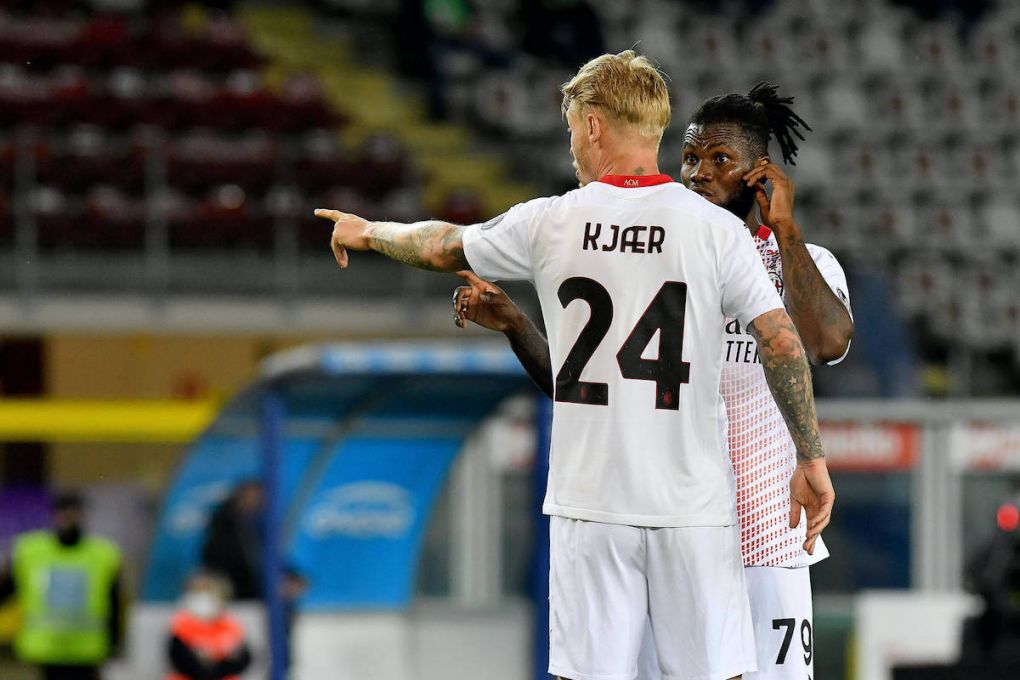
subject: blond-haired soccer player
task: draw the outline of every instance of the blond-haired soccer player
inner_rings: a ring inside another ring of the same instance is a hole
[[[785,162],[793,164],[802,130],[811,129],[792,110],[793,97],[781,97],[776,86],[762,81],[747,94],[720,95],[704,102],[690,119],[685,137],[681,183],[744,221],[769,276],[777,286],[813,363],[839,363],[848,351],[854,329],[845,274],[835,257],[823,248],[805,242],[793,217],[794,185],[769,155],[769,140],[775,140]],[[813,616],[809,567],[829,555],[820,536],[811,553],[804,549],[805,526],[789,527],[787,486],[797,467],[797,450],[768,386],[753,338],[733,321],[727,323],[721,389],[728,416],[727,437],[736,484],[737,508],[748,593],[756,639],[758,671],[744,676],[744,680],[803,680],[814,675]],[[457,289],[453,299],[456,324],[463,328],[468,320],[505,334],[524,367],[543,391],[552,398],[555,389],[547,342],[535,326],[501,289],[469,272],[458,272],[469,284]],[[662,678],[650,634],[639,663],[641,680]],[[773,186],[770,197],[761,178]]]
[[[829,520],[834,495],[823,458],[805,350],[739,219],[658,173],[657,150],[670,115],[667,85],[649,60],[627,51],[592,59],[563,88],[563,108],[570,131],[570,146],[581,187],[564,195],[531,200],[486,223],[464,227],[435,221],[406,224],[372,222],[331,209],[315,213],[334,222],[331,245],[339,266],[348,266],[348,250],[372,249],[414,266],[439,271],[470,269],[489,279],[533,279],[543,308],[556,380],[549,484],[543,510],[551,516],[550,672],[571,680],[630,680],[637,673],[637,657],[647,621],[655,632],[661,668],[676,680],[721,680],[755,670],[755,650],[736,521],[733,479],[726,448],[724,407],[719,395],[724,320],[736,317],[757,339],[765,372],[797,447],[800,462],[791,485],[791,523],[807,509],[809,549]]]

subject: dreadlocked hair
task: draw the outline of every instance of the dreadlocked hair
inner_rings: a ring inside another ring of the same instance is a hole
[[[758,148],[754,150],[763,155],[767,153],[769,138],[774,138],[778,144],[785,163],[794,165],[798,149],[796,139],[805,140],[801,130],[812,130],[789,106],[794,102],[794,97],[780,97],[774,84],[763,81],[755,84],[747,95],[731,94],[721,95],[708,100],[693,114],[690,123],[701,125],[730,123],[739,125],[746,131]]]

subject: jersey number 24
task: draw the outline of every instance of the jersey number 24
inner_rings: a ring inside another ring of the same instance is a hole
[[[660,288],[617,353],[616,358],[622,377],[626,379],[653,381],[656,385],[656,409],[679,410],[679,386],[689,382],[690,363],[682,360],[682,354],[687,288],[684,282],[667,281]],[[580,381],[580,375],[611,327],[614,311],[612,298],[604,286],[592,279],[584,277],[572,277],[563,282],[558,290],[558,297],[564,309],[575,300],[582,299],[590,306],[590,316],[556,376],[555,401],[595,405],[609,405],[609,387],[607,383]],[[657,359],[645,359],[641,356],[657,330],[660,334]]]

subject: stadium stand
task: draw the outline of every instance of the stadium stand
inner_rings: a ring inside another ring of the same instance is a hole
[[[104,284],[67,272],[89,254],[122,253],[148,263],[167,254],[252,256],[207,290],[274,291],[263,275],[267,261],[300,263],[307,290],[327,276],[322,227],[310,217],[310,207],[333,204],[374,218],[412,219],[426,213],[466,223],[483,219],[526,197],[563,191],[575,182],[558,109],[558,85],[593,52],[639,45],[671,75],[677,122],[702,100],[723,91],[745,91],[757,79],[770,78],[797,97],[797,107],[814,129],[792,173],[798,184],[798,210],[811,240],[835,250],[851,274],[877,272],[897,315],[907,317],[927,359],[943,365],[960,348],[992,362],[990,374],[1020,380],[1020,309],[1010,293],[1020,282],[1020,205],[1013,190],[1020,171],[1020,81],[1017,76],[1020,9],[1005,1],[982,12],[955,12],[969,3],[940,2],[928,21],[917,21],[912,8],[882,0],[753,2],[731,7],[699,2],[582,0],[466,0],[447,4],[405,0],[313,3],[318,13],[292,5],[187,4],[133,0],[0,2],[0,258],[13,252],[64,257],[35,278],[51,285],[113,289],[130,285],[130,276]],[[406,296],[409,282],[370,254],[362,271],[366,290]],[[678,171],[679,124],[664,141],[666,171]],[[189,275],[156,286],[202,292],[201,277]],[[412,279],[433,298],[446,290],[439,279]],[[0,287],[13,286],[22,268],[0,275]]]
[[[607,0],[519,3],[495,0],[475,3],[474,22],[512,25],[522,6],[588,7],[597,15],[607,51],[636,45],[659,62],[673,82],[674,122],[682,121],[706,97],[728,91],[745,91],[758,79],[771,79],[797,98],[797,108],[814,128],[791,174],[798,183],[799,212],[810,239],[836,251],[851,273],[877,270],[892,281],[887,295],[920,337],[926,356],[942,359],[959,342],[1016,376],[1020,359],[1018,306],[1009,293],[1018,283],[1020,239],[1018,204],[1013,187],[1019,174],[1017,44],[1020,14],[1014,3],[926,3],[919,22],[914,8],[877,0],[838,3],[778,0],[749,7],[655,0],[622,4]],[[551,194],[575,183],[556,106],[556,85],[567,78],[576,64],[557,57],[554,49],[542,57],[528,51],[526,29],[505,68],[494,68],[486,52],[507,47],[494,42],[459,50],[457,72],[442,89],[446,114],[506,149],[518,172],[531,175]],[[680,137],[678,124],[663,143],[666,170],[678,174]],[[483,37],[495,34],[491,26],[476,25],[472,33]]]

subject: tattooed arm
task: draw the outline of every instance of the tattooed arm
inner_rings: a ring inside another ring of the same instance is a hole
[[[412,224],[404,224],[388,222],[370,222],[367,232],[367,242],[370,248],[391,258],[419,268],[443,272],[453,272],[465,269],[469,266],[464,254],[462,238],[464,227],[439,221],[425,221]]]
[[[434,220],[408,224],[388,222],[371,222],[359,217],[334,210],[317,209],[314,215],[335,222],[331,238],[331,248],[340,267],[345,269],[348,264],[347,250],[374,250],[391,258],[416,267],[433,271],[454,272],[469,267],[464,254],[462,238],[465,227]]]
[[[781,410],[797,449],[798,460],[812,460],[823,456],[815,409],[811,376],[805,350],[790,318],[781,308],[758,316],[748,327],[749,332],[755,337],[767,380],[775,401]]]
[[[807,511],[808,520],[806,550],[811,554],[817,537],[828,523],[835,496],[827,470],[816,416],[810,370],[804,347],[790,318],[784,310],[778,309],[759,315],[747,328],[757,341],[759,354],[771,392],[785,420],[797,450],[797,467],[791,481],[791,503],[790,526],[795,527],[800,523],[801,507]]]
[[[848,311],[825,280],[807,249],[800,230],[793,217],[794,184],[776,164],[768,163],[757,167],[745,176],[745,180],[754,187],[762,220],[776,235],[782,262],[786,308],[802,339],[810,361],[815,364],[824,363],[840,358],[845,354],[854,330],[853,322]],[[768,196],[764,186],[766,180],[772,183],[772,196]]]
[[[507,294],[498,287],[468,271],[457,272],[468,284],[457,288],[453,295],[454,319],[457,326],[463,328],[469,320],[487,329],[502,332],[508,338],[511,348],[532,380],[548,397],[553,398],[553,384],[550,354],[547,340],[528,317],[521,311]]]

